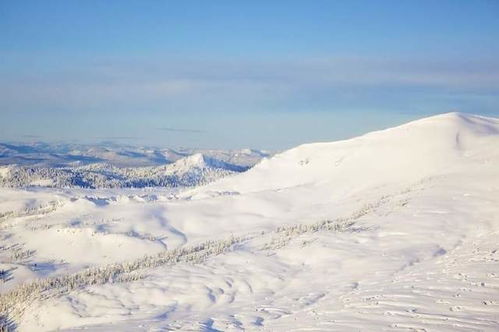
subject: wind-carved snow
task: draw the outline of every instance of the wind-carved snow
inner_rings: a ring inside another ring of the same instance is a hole
[[[499,327],[499,167],[499,120],[450,112],[341,142],[307,144],[266,159],[247,172],[192,189],[173,192],[163,189],[39,189],[33,190],[1,189],[0,213],[4,216],[0,223],[1,310],[7,327],[24,331],[73,330],[77,329],[125,331],[174,330],[264,330],[275,331],[306,330],[323,331],[380,330],[497,331]],[[196,156],[183,161],[186,167],[210,164],[211,160]]]

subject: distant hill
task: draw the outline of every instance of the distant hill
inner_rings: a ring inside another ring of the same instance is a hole
[[[213,150],[189,150],[157,149],[115,146],[52,145],[43,143],[25,144],[12,144],[0,143],[0,187],[21,187],[38,186],[64,188],[74,187],[91,188],[127,188],[195,186],[208,183],[216,179],[237,173],[244,172],[269,154],[265,152],[254,150],[237,150],[233,151]]]
[[[198,149],[183,148],[179,149],[163,148],[139,147],[107,143],[91,145],[75,144],[52,144],[40,142],[32,143],[0,143],[0,165],[11,165],[47,167],[82,166],[97,163],[105,163],[118,167],[132,167],[157,166],[172,163],[182,158],[198,153],[230,163],[248,167],[252,166],[258,162],[264,157],[269,157],[271,152],[250,149],[232,150]]]

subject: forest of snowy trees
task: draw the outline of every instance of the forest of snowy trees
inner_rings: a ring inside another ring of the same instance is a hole
[[[86,188],[132,188],[155,187],[177,187],[202,185],[222,177],[247,170],[247,167],[234,165],[200,155],[195,155],[180,160],[174,163],[161,166],[119,168],[111,165],[102,163],[76,167],[43,167],[10,165],[6,167],[0,176],[0,187],[10,187],[15,188],[33,186],[42,186],[60,188],[71,188],[75,187]]]

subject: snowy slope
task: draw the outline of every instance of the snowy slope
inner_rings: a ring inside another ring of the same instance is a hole
[[[341,187],[345,190],[352,187],[356,190],[373,185],[395,183],[399,181],[413,181],[427,176],[450,172],[454,168],[462,167],[463,163],[475,162],[484,156],[497,155],[498,120],[494,119],[456,113],[448,113],[405,124],[398,127],[371,133],[350,140],[327,143],[306,144],[279,154],[271,159],[265,160],[242,176],[217,183],[209,188],[224,190],[228,188],[233,191],[246,192],[280,189],[321,182],[334,182],[337,192]]]
[[[80,330],[110,331],[193,330],[207,331],[226,330],[402,331],[413,330],[442,331],[498,331],[499,322],[499,120],[451,112],[344,141],[303,145],[265,160],[245,173],[179,193],[156,190],[24,190],[2,189],[0,232],[2,244],[0,269],[4,269],[0,310],[10,319],[11,326],[21,331]],[[206,160],[194,157],[187,164],[204,164]]]

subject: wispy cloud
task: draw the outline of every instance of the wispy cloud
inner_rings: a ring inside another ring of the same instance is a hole
[[[310,58],[271,60],[163,59],[117,59],[87,63],[80,66],[51,72],[41,71],[37,74],[36,70],[27,76],[12,76],[0,78],[0,107],[5,110],[30,109],[63,109],[73,112],[96,110],[117,114],[122,111],[155,110],[159,112],[180,114],[193,111],[214,112],[262,111],[304,109],[323,109],[385,105],[398,106],[390,100],[417,99],[423,92],[427,98],[444,94],[447,99],[449,95],[479,97],[499,95],[499,60],[483,59],[468,61],[457,59],[429,59],[356,57]],[[164,128],[164,131],[197,133],[197,129]]]
[[[172,132],[189,133],[196,133],[198,134],[206,132],[204,130],[194,129],[177,128],[169,127],[161,127],[156,129],[159,130],[168,132]]]
[[[143,138],[131,136],[97,136],[96,139],[114,140],[140,140]]]

